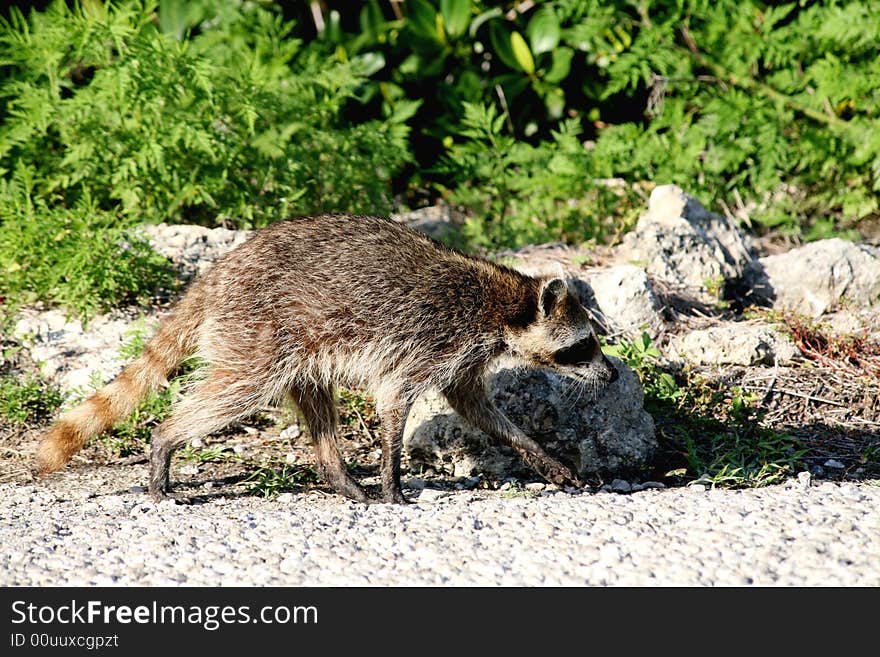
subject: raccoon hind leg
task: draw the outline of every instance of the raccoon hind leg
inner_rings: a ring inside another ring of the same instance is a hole
[[[381,423],[381,468],[382,498],[385,503],[404,504],[408,503],[401,489],[400,477],[402,444],[405,425],[412,403],[413,396],[408,390],[401,388],[392,388],[381,392],[377,396],[377,408]]]
[[[306,423],[316,458],[318,469],[322,478],[339,494],[362,503],[369,503],[370,499],[364,490],[349,474],[338,448],[336,441],[338,418],[334,387],[319,386],[292,386],[289,391],[291,399],[300,410]]]
[[[170,416],[154,430],[151,438],[149,494],[158,501],[171,492],[170,477],[170,465],[174,451],[189,440],[206,435],[223,428],[232,422],[252,414],[269,401],[266,390],[262,382],[247,378],[233,371],[209,369],[206,377],[173,406]]]

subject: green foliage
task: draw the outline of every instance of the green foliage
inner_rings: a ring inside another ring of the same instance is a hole
[[[339,402],[339,420],[342,425],[350,427],[358,431],[362,431],[370,437],[372,430],[378,428],[379,422],[374,400],[370,397],[348,388],[339,388],[338,392]]]
[[[468,140],[453,145],[436,169],[449,177],[454,188],[449,195],[451,201],[468,208],[470,216],[464,232],[472,245],[493,248],[551,241],[578,243],[590,238],[603,238],[614,230],[616,222],[627,222],[629,218],[617,217],[616,212],[635,218],[634,198],[622,198],[617,188],[595,184],[587,174],[593,161],[578,139],[579,129],[576,121],[565,121],[553,135],[553,142],[533,146],[523,141],[518,141],[504,131],[505,117],[498,114],[494,107],[465,103],[460,134]]]
[[[577,87],[586,62],[575,59],[575,43],[583,47],[582,34],[571,28],[584,11],[574,11],[563,2],[542,2],[532,11],[530,6],[508,10],[510,2],[459,0],[411,0],[402,5],[403,12],[390,12],[378,2],[371,0],[350,11],[359,12],[357,21],[345,21],[336,8],[326,12],[316,40],[309,47],[321,53],[356,63],[373,81],[363,87],[360,97],[365,104],[379,99],[385,115],[427,100],[417,119],[421,131],[438,139],[453,133],[465,102],[497,102],[511,111],[513,121],[522,134],[549,133],[548,121],[560,120],[566,107],[577,107],[583,95]],[[342,30],[343,22],[359,27],[354,33]],[[597,2],[584,3],[591,9]],[[300,20],[308,20],[304,10]]]
[[[624,206],[616,221],[626,227],[628,195],[615,202],[600,181],[614,176],[630,183],[677,183],[716,207],[739,195],[755,209],[749,214],[756,227],[802,233],[809,240],[836,234],[877,213],[880,196],[880,132],[874,129],[880,110],[880,6],[877,2],[789,3],[777,5],[757,1],[563,0],[517,4],[488,0],[412,0],[398,17],[383,3],[371,2],[360,5],[359,32],[345,32],[340,26],[356,23],[333,9],[310,48],[345,61],[359,62],[371,78],[358,95],[367,108],[379,106],[386,116],[424,102],[409,122],[415,128],[417,156],[422,164],[433,165],[440,149],[447,151],[445,162],[426,177],[456,190],[451,199],[466,206],[476,219],[471,238],[479,245],[517,245],[535,238],[579,241],[606,236],[602,225],[582,215],[573,219],[558,207],[560,198],[586,199],[609,217],[605,203]],[[473,112],[467,105],[494,106],[498,134],[511,138],[500,144],[474,133]],[[556,182],[544,167],[556,157],[577,171]],[[490,159],[475,172],[472,160],[481,156]],[[581,139],[560,139],[553,131]]]
[[[41,300],[65,306],[82,317],[124,302],[144,301],[156,288],[171,285],[166,262],[151,252],[146,241],[126,229],[137,223],[167,221],[253,227],[295,214],[323,211],[387,212],[390,207],[389,181],[408,159],[406,125],[397,118],[351,124],[341,115],[360,79],[350,65],[296,57],[301,45],[280,17],[253,2],[231,3],[216,1],[191,4],[164,2],[158,22],[155,2],[82,3],[70,8],[60,0],[26,18],[14,7],[0,25],[0,295],[10,304]]]
[[[851,223],[877,210],[880,187],[880,138],[874,128],[880,107],[880,61],[875,57],[880,40],[880,4],[859,2],[768,5],[763,3],[726,1],[715,3],[644,3],[644,17],[630,47],[608,66],[604,97],[619,92],[650,91],[645,125],[621,124],[600,132],[595,151],[597,157],[612,145],[618,153],[617,174],[626,178],[675,182],[693,189],[695,180],[709,199],[728,198],[736,188],[762,204],[752,218],[765,226],[792,229],[818,221],[830,214]],[[853,20],[866,27],[856,38]]]
[[[137,321],[132,324],[125,334],[125,340],[118,350],[117,356],[117,360],[127,363],[139,357],[143,352],[150,336],[144,317],[141,315]]]
[[[117,213],[119,221],[184,220],[209,224],[225,222],[241,227],[259,226],[292,214],[326,210],[388,211],[388,181],[406,160],[406,127],[393,120],[352,125],[340,122],[340,114],[359,79],[350,66],[301,57],[291,71],[300,41],[290,38],[290,25],[253,2],[205,4],[225,8],[185,42],[160,32],[155,25],[155,2],[126,2],[116,5],[84,4],[73,10],[57,1],[44,13],[33,12],[27,21],[13,8],[11,21],[0,26],[0,57],[8,76],[0,91],[0,171],[23,167],[33,172],[34,192],[52,209],[75,206],[85,199],[102,210]]]
[[[652,344],[649,335],[644,334],[638,339],[604,347],[604,353],[620,358],[637,372],[645,390],[645,406],[654,418],[658,431],[673,456],[673,468],[667,476],[684,476],[693,481],[720,487],[753,487],[778,483],[794,473],[805,452],[796,438],[761,425],[761,414],[754,404],[755,399],[746,395],[742,391],[688,372],[675,374],[665,370],[658,362],[662,353]]]
[[[687,393],[683,396],[678,409],[682,416],[670,430],[673,434],[677,434],[691,471],[699,475],[697,481],[713,486],[728,487],[754,487],[779,483],[796,472],[806,451],[795,437],[762,426],[760,422],[762,413],[754,407],[755,399],[738,388],[730,389],[717,383],[692,376],[687,379]]]
[[[126,302],[145,302],[158,287],[173,287],[173,278],[167,261],[151,250],[147,240],[119,226],[115,213],[99,209],[88,195],[78,200],[73,207],[53,206],[35,190],[35,170],[20,163],[11,179],[0,181],[0,293],[8,307],[38,300],[65,306],[81,318]]]
[[[653,344],[649,335],[643,332],[640,338],[630,341],[622,341],[613,345],[607,345],[602,349],[605,354],[619,358],[638,373],[647,398],[663,402],[676,402],[684,396],[685,391],[679,387],[674,377],[668,372],[664,371],[656,365],[657,359],[661,358],[662,354]]]
[[[249,483],[248,492],[253,495],[257,495],[269,499],[274,499],[280,494],[294,489],[296,487],[315,483],[319,480],[313,468],[305,466],[291,466],[286,464],[280,467],[263,466],[257,469],[242,481]]]
[[[5,373],[0,376],[0,415],[5,421],[21,425],[36,423],[50,418],[56,409],[60,406],[62,399],[60,392],[57,387],[39,377]]]

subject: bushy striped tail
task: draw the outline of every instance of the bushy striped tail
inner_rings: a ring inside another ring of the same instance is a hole
[[[131,414],[149,393],[167,384],[167,377],[195,350],[196,330],[201,322],[200,313],[185,313],[193,304],[185,297],[176,311],[160,328],[157,334],[147,343],[141,356],[128,365],[119,376],[82,403],[64,414],[43,438],[37,452],[37,474],[46,474],[60,469],[92,438],[111,428],[115,423]]]

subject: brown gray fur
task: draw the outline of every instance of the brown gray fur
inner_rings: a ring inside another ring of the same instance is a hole
[[[41,472],[57,471],[88,440],[131,412],[149,391],[162,385],[184,359],[195,354],[206,362],[204,376],[174,405],[170,417],[154,430],[151,446],[149,492],[158,499],[170,492],[169,469],[173,451],[189,440],[216,431],[266,405],[286,399],[298,406],[308,426],[320,473],[336,491],[355,500],[368,501],[366,493],[347,471],[336,443],[337,416],[334,393],[337,385],[365,388],[375,396],[381,425],[381,464],[382,500],[389,502],[406,502],[400,487],[400,458],[404,425],[412,402],[428,388],[439,388],[455,410],[476,427],[516,451],[547,480],[560,484],[580,484],[574,475],[513,424],[488,400],[485,380],[491,364],[505,354],[535,366],[554,368],[597,390],[617,374],[601,353],[587,312],[562,279],[539,279],[447,248],[418,233],[386,219],[366,216],[324,215],[282,221],[257,232],[194,282],[137,360],[131,363],[115,380],[61,418],[42,441],[38,456]]]

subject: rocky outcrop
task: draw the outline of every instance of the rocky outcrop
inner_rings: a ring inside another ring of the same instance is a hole
[[[752,259],[752,249],[748,238],[726,217],[709,212],[695,199],[673,184],[656,187],[650,197],[648,211],[640,217],[634,230],[626,235],[617,253],[618,260],[641,265],[652,276],[697,298],[712,301],[716,298],[715,288],[736,285]]]
[[[34,309],[25,309],[20,314],[13,331],[13,338],[18,342],[27,346],[32,360],[39,364],[42,375],[59,386],[63,395],[69,398],[78,397],[106,383],[120,373],[125,364],[125,357],[121,352],[125,344],[131,341],[138,332],[149,333],[158,320],[154,312],[132,313],[117,311],[96,317],[84,325],[80,320],[68,317],[64,312],[56,309],[41,311]]]
[[[252,231],[244,230],[232,230],[224,228],[210,228],[194,225],[163,224],[145,225],[141,228],[150,241],[153,249],[170,260],[178,270],[185,281],[205,270],[215,263],[218,258],[231,249],[245,241]]]
[[[743,322],[735,322],[691,331],[671,338],[667,350],[666,358],[704,365],[738,365],[747,366],[770,365],[788,365],[799,355],[799,351],[788,336],[766,325]]]
[[[665,323],[662,304],[656,293],[649,277],[643,268],[630,264],[585,267],[571,264],[572,250],[560,245],[544,245],[544,248],[531,246],[510,253],[517,260],[513,265],[516,269],[532,276],[564,276],[570,281],[572,288],[578,291],[583,305],[592,311],[593,317],[602,332],[620,337],[635,337],[646,331],[653,337],[657,335]]]
[[[592,399],[573,381],[543,370],[502,370],[491,381],[491,397],[503,412],[518,426],[551,453],[573,467],[583,477],[635,474],[650,462],[657,448],[652,417],[644,410],[642,387],[635,373],[616,359],[612,359],[620,377]],[[511,449],[499,445],[460,419],[437,392],[417,401],[410,414],[403,445],[414,467],[423,466],[458,477],[480,474],[498,477],[511,476],[536,477]]]
[[[446,241],[453,236],[463,222],[463,217],[448,205],[436,205],[398,214],[392,214],[390,218],[395,221],[402,223],[439,241]]]
[[[661,304],[644,269],[631,265],[619,265],[608,268],[596,269],[583,273],[581,278],[588,286],[593,304],[600,314],[600,319],[609,333],[616,335],[637,335],[646,330],[651,335],[655,335],[663,323]]]
[[[880,248],[855,244],[847,240],[835,238],[813,242],[787,252],[761,258],[750,266],[749,273],[750,284],[762,300],[776,308],[789,310],[815,317],[840,307],[862,310],[867,308],[880,309]]]

